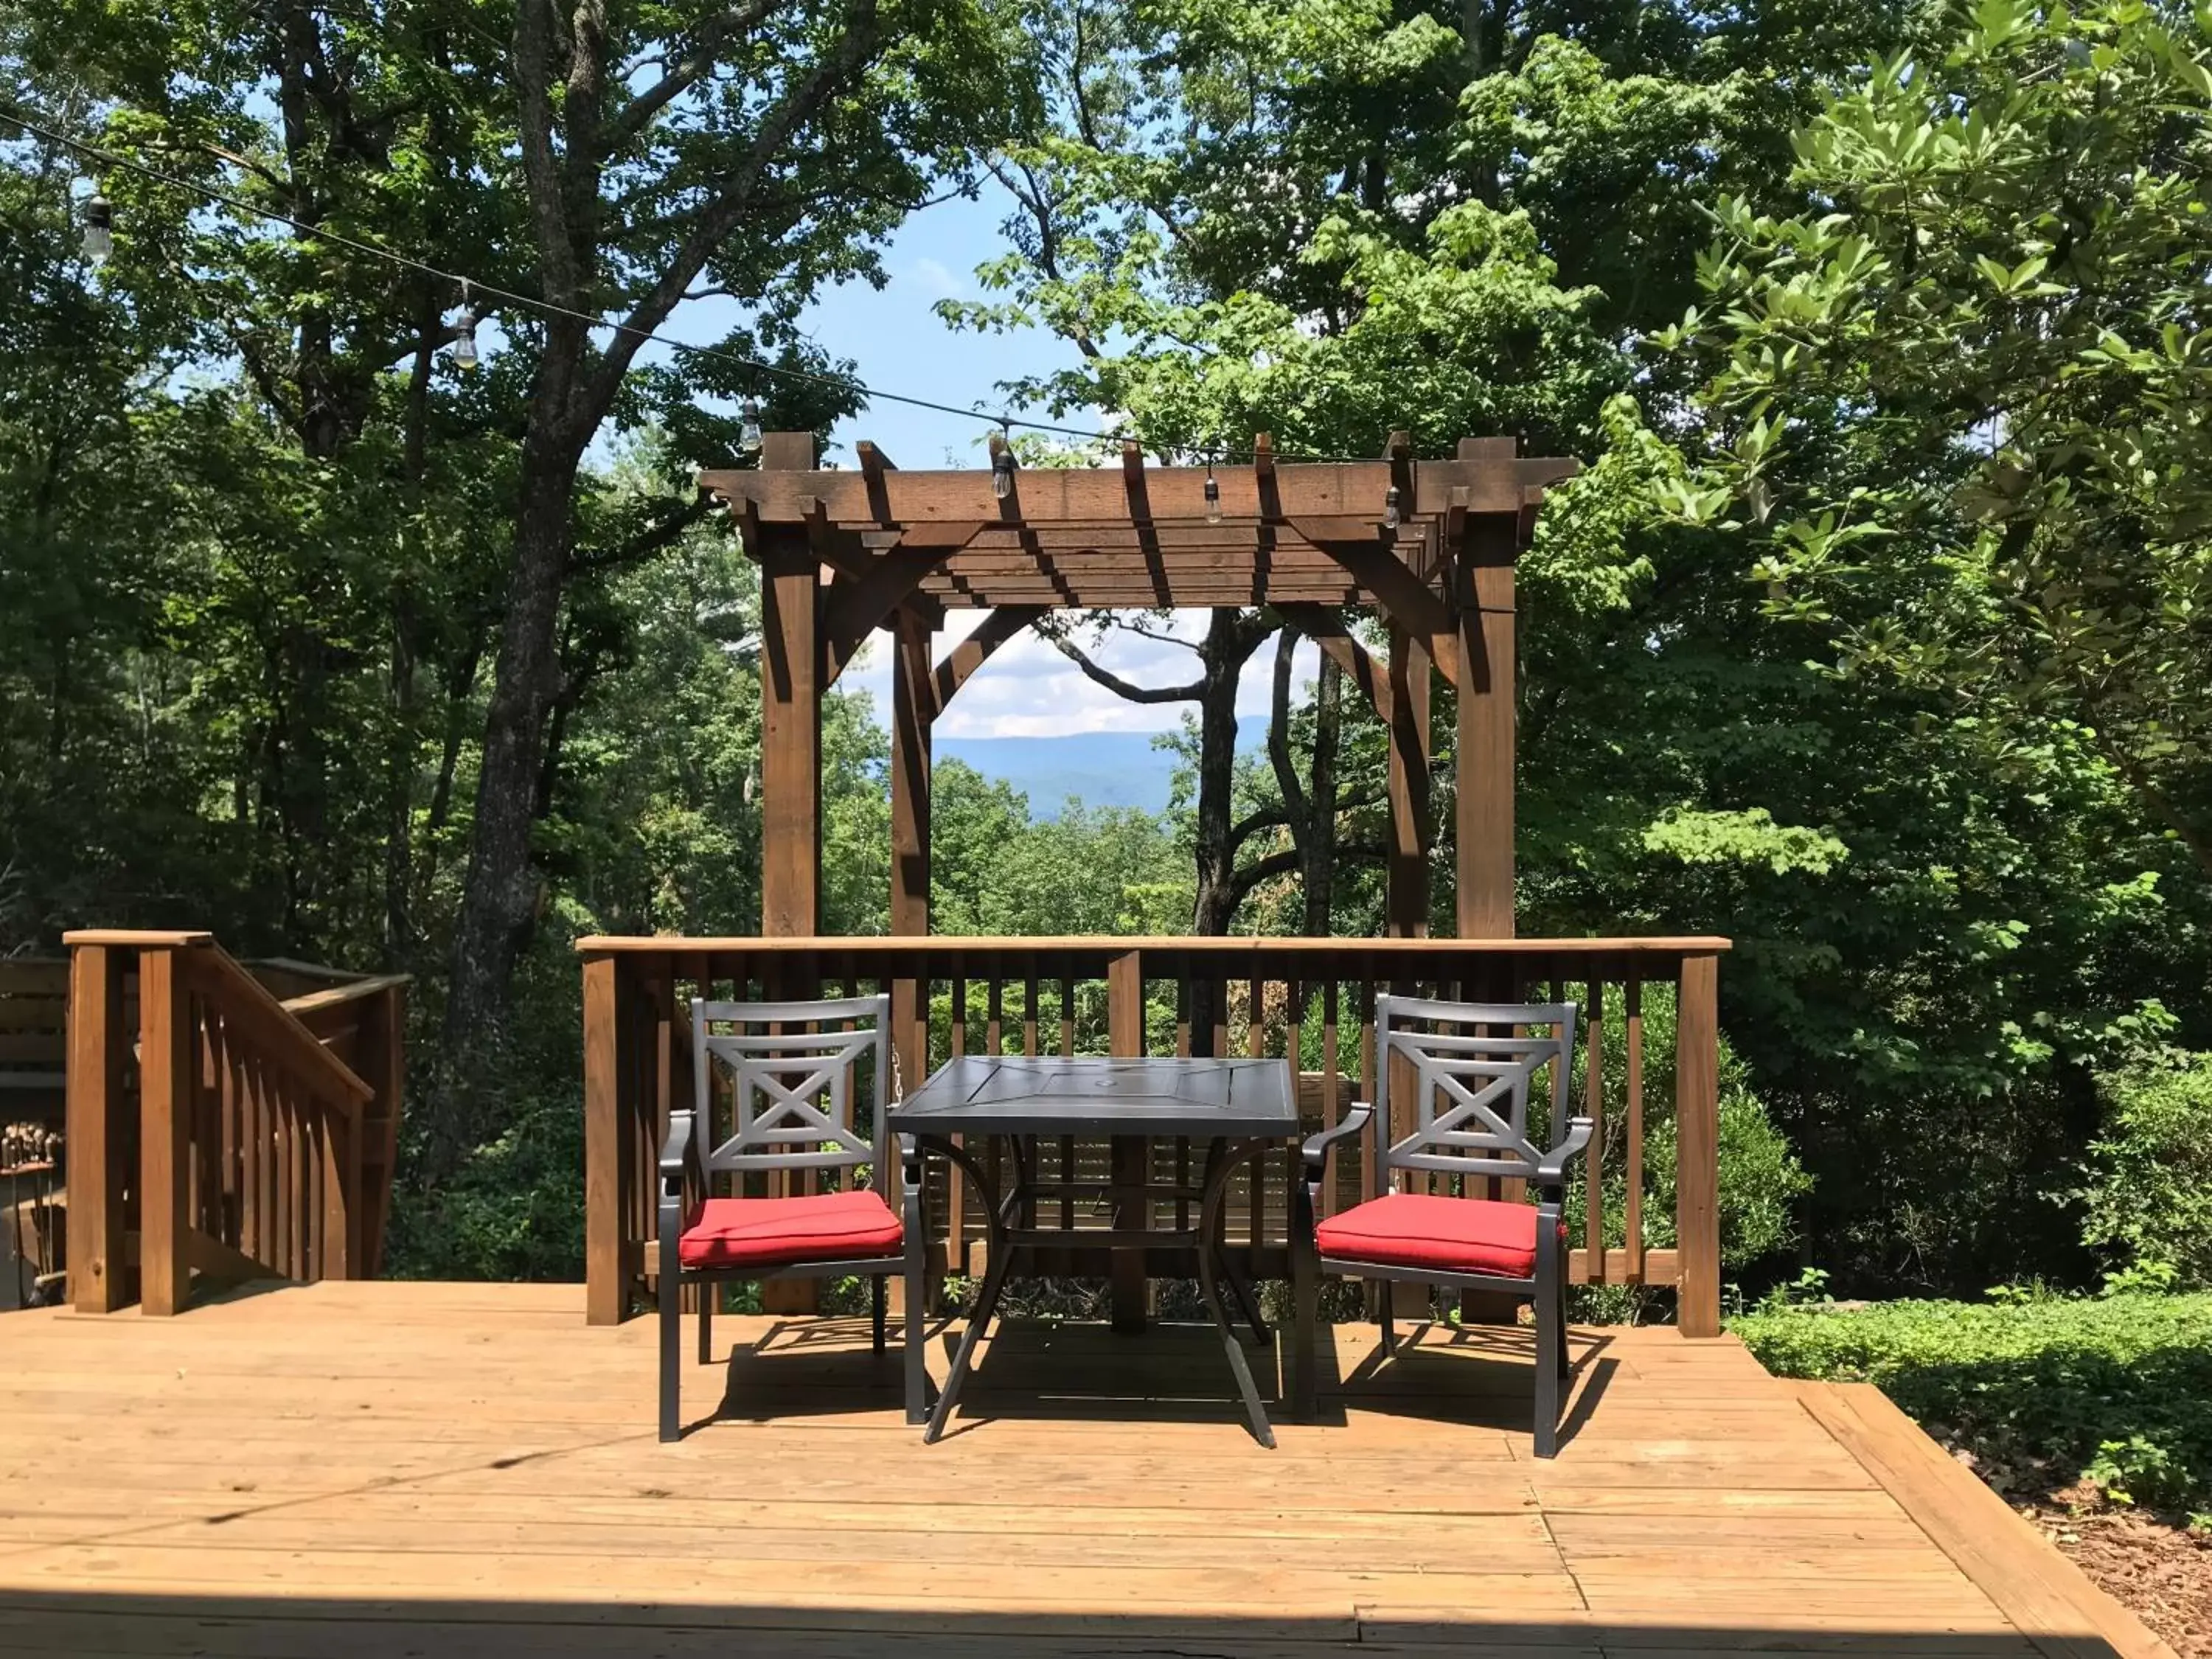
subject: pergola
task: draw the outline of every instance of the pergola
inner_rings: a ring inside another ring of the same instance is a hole
[[[902,471],[864,441],[858,471],[817,471],[814,434],[766,434],[758,470],[707,471],[700,483],[728,507],[763,574],[763,933],[798,937],[818,933],[821,698],[878,629],[894,635],[891,924],[895,934],[929,932],[931,728],[962,685],[1004,643],[1054,609],[1268,606],[1329,653],[1389,732],[1389,917],[1393,935],[1426,932],[1432,675],[1456,692],[1456,924],[1461,938],[1510,938],[1514,932],[1515,568],[1547,484],[1577,471],[1573,460],[1518,458],[1513,438],[1462,439],[1452,460],[1417,459],[1402,434],[1372,463],[1278,463],[1264,434],[1236,466],[1152,468],[1133,441],[1116,468],[1019,470],[994,441],[993,470]],[[932,644],[950,609],[984,608],[993,614],[941,659]],[[1389,652],[1378,659],[1353,633],[1346,607],[1371,607],[1388,626]]]

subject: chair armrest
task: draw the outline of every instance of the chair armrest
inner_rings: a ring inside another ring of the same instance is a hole
[[[1593,1131],[1593,1121],[1587,1117],[1577,1116],[1571,1120],[1566,1134],[1558,1146],[1547,1153],[1531,1178],[1533,1184],[1542,1187],[1559,1187],[1564,1185],[1567,1167],[1589,1145]]]
[[[681,1200],[684,1180],[696,1158],[694,1140],[694,1112],[685,1108],[671,1111],[668,1131],[659,1154],[659,1167],[665,1197]]]
[[[1308,1181],[1318,1180],[1325,1168],[1326,1153],[1330,1146],[1355,1138],[1364,1132],[1372,1115],[1372,1105],[1364,1103],[1354,1103],[1339,1123],[1307,1139],[1301,1148]]]

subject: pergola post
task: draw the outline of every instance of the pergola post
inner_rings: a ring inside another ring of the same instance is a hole
[[[927,935],[930,929],[931,866],[932,729],[936,707],[930,623],[911,609],[902,606],[893,619],[891,759],[890,932],[895,935]],[[904,977],[891,983],[893,1042],[902,1081],[907,1088],[918,1087],[928,1068],[916,985]]]
[[[1393,620],[1389,627],[1389,677],[1390,691],[1387,782],[1390,828],[1386,872],[1386,923],[1389,937],[1421,937],[1429,933],[1429,888],[1431,700],[1433,660],[1427,644]]]
[[[1452,583],[1459,627],[1460,683],[1458,694],[1455,811],[1456,933],[1461,939],[1510,938],[1515,934],[1516,714],[1515,562],[1522,536],[1518,520],[1489,514],[1469,521],[1463,542],[1453,552]],[[1516,442],[1504,438],[1462,440],[1457,452],[1462,461],[1512,461]]]
[[[758,526],[758,556],[762,568],[762,736],[763,933],[770,936],[812,935],[819,931],[821,647],[819,635],[819,562],[805,525],[769,520]],[[814,440],[811,433],[773,433],[763,436],[762,471],[805,471],[814,465]]]
[[[902,608],[894,617],[891,756],[891,864],[890,932],[895,935],[926,935],[930,929],[931,866],[932,728],[935,713],[931,623],[911,609]]]

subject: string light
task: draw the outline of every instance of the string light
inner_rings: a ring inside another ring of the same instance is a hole
[[[799,369],[676,338],[515,290],[467,278],[422,260],[289,216],[87,143],[3,105],[0,106],[0,120],[110,168],[129,172],[324,242],[443,283],[470,285],[507,306],[548,315],[563,316],[603,329],[791,381],[965,419],[983,421],[1094,444],[1115,446],[1142,434],[1128,430],[1105,433],[1050,422],[1000,415],[878,388],[856,380]],[[96,195],[86,203],[85,256],[97,264],[112,252],[112,210],[104,197]],[[1273,458],[1326,464],[1358,465],[1364,458],[1277,449]],[[1255,459],[1255,452],[1231,449],[1218,453],[1230,461]],[[457,367],[462,366],[463,349],[458,338],[454,355]]]
[[[105,265],[112,252],[112,207],[105,195],[96,191],[85,203],[82,250],[85,258],[95,267]]]
[[[748,395],[742,402],[738,440],[740,449],[746,453],[757,453],[763,447],[762,409],[757,399]]]
[[[1213,459],[1208,455],[1207,471],[1204,484],[1206,523],[1218,526],[1223,520],[1219,488],[1214,471]]]
[[[993,434],[989,441],[992,458],[993,489],[995,498],[1002,501],[1010,498],[1014,493],[1016,459],[1010,441],[1011,422],[1002,419],[1000,434]]]
[[[1401,523],[1401,492],[1399,487],[1394,483],[1386,489],[1383,522],[1385,528],[1396,530]]]
[[[475,332],[477,318],[471,301],[471,286],[466,277],[461,280],[461,301],[455,321],[452,357],[454,366],[464,372],[473,370],[478,365],[479,356]]]

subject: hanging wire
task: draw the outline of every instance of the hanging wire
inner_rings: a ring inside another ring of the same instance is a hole
[[[1104,432],[988,412],[876,387],[858,380],[799,369],[676,338],[445,270],[425,261],[318,226],[87,143],[29,118],[13,106],[0,105],[0,118],[31,135],[85,156],[336,246],[531,311],[580,320],[593,329],[603,329],[793,382],[816,386],[881,401],[997,425],[1005,432],[1012,428],[1112,446],[1141,436],[1134,432]],[[1374,459],[1275,450],[1274,458],[1349,465]],[[1208,451],[1209,468],[1216,453],[1223,459],[1251,461],[1258,458],[1253,450]]]

